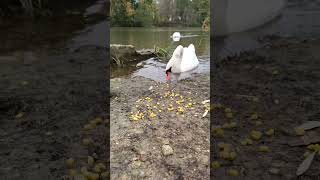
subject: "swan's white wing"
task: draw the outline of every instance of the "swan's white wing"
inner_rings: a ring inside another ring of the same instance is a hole
[[[194,52],[195,54],[195,48],[193,44],[190,44],[188,47],[189,50]]]
[[[182,59],[181,64],[181,72],[189,71],[195,68],[199,65],[199,62],[195,52],[195,49],[193,44],[190,44],[189,47],[184,50]]]
[[[168,63],[167,63],[165,71],[166,70],[167,70],[171,68],[172,68],[172,70],[177,68],[177,66],[181,66],[180,65],[183,54],[183,48],[184,50],[183,46],[179,45],[174,51],[172,56]]]

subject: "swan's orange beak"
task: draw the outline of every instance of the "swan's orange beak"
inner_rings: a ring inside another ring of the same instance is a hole
[[[169,81],[170,79],[170,72],[166,72],[166,80]]]

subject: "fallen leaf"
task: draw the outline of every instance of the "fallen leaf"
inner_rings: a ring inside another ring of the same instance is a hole
[[[308,170],[313,160],[316,153],[317,152],[314,152],[310,154],[300,165],[297,170],[296,175],[299,176],[301,175]]]
[[[318,127],[320,127],[320,121],[309,121],[305,123],[298,127],[299,128],[306,130],[308,130]]]
[[[210,102],[210,100],[206,100],[201,102],[203,103],[201,104],[205,104]]]
[[[307,134],[309,135],[305,135],[300,138],[296,139],[296,138],[292,140],[286,141],[289,146],[303,146],[311,144],[318,143],[320,142],[320,138],[319,134],[311,132],[309,133]]]
[[[209,111],[207,110],[206,110],[203,115],[202,117],[205,117],[207,115]]]

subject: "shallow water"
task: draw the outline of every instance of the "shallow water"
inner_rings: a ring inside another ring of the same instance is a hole
[[[273,34],[288,37],[309,38],[313,38],[320,37],[320,1],[316,0],[288,0],[286,6],[283,10],[280,16],[268,23],[262,26],[249,31],[231,34],[226,37],[222,38],[217,38],[214,40],[216,56],[224,57],[230,55],[246,50],[251,50],[257,48],[262,45],[258,43],[257,39],[262,36],[267,35]]]
[[[156,46],[163,48],[169,48],[169,54],[171,55],[174,49],[179,45],[187,46],[191,43],[195,45],[196,53],[198,57],[200,62],[199,67],[191,74],[195,74],[210,73],[210,43],[209,34],[202,32],[201,28],[173,28],[169,27],[147,28],[129,28],[117,27],[115,28],[111,28],[110,35],[110,44],[130,44],[136,47],[136,49],[152,49]],[[156,81],[165,82],[165,74],[164,70],[168,59],[162,61],[162,60],[155,58],[151,58],[143,61],[144,65],[142,68],[136,68],[135,64],[122,68],[113,67],[112,70],[111,77],[132,76],[141,76],[152,79]],[[170,38],[174,32],[180,32],[182,37],[179,42],[175,42]]]

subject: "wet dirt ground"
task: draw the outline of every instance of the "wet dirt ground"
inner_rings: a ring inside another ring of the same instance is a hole
[[[111,79],[111,106],[110,113],[111,117],[110,128],[110,139],[111,143],[110,160],[111,179],[209,179],[209,113],[203,118],[203,114],[210,103],[202,104],[203,101],[209,99],[209,85],[210,79],[209,75],[199,75],[189,79],[181,80],[177,85],[157,82],[143,77],[123,78],[117,78]]]
[[[211,151],[215,165],[211,163],[213,178],[221,180],[228,179],[261,179],[265,180],[288,179],[303,179],[314,180],[320,178],[320,156],[316,156],[310,168],[300,177],[295,176],[298,167],[304,159],[303,155],[306,151],[307,141],[312,138],[314,143],[320,142],[320,128],[307,131],[305,135],[301,136],[296,135],[294,128],[308,121],[319,121],[320,95],[319,87],[320,67],[319,40],[309,40],[285,39],[272,36],[264,39],[266,46],[251,52],[244,52],[237,56],[226,58],[215,62],[216,69],[213,70],[212,89],[213,110],[211,114],[212,127],[211,136],[213,146]],[[254,138],[250,135],[253,130],[261,132],[263,137],[253,141],[252,145],[242,145],[244,138]],[[228,149],[237,155],[231,158],[225,156],[221,153],[223,148],[221,143],[228,143]],[[235,122],[237,127],[227,129],[224,123]],[[270,135],[272,131],[266,132],[274,128],[274,135]],[[266,148],[261,146],[267,146],[270,151],[264,152]]]
[[[48,17],[40,17],[32,20],[26,17],[16,16],[1,19],[0,27],[0,37],[1,41],[0,52],[0,179],[11,180],[30,179],[34,180],[53,179],[70,179],[68,175],[77,176],[77,180],[85,177],[80,175],[80,168],[87,177],[95,177],[100,174],[101,179],[106,179],[108,175],[107,171],[109,162],[108,125],[108,63],[107,58],[109,54],[105,47],[108,35],[106,31],[108,24],[103,14],[96,14],[101,8],[95,6],[85,10],[90,4],[78,4],[71,11],[63,8],[61,13]],[[88,156],[92,157],[89,165]],[[102,6],[103,1],[98,1]]]
[[[62,50],[45,59],[34,59],[30,62],[28,58],[17,59],[16,61],[1,61],[0,69],[1,79],[0,86],[1,91],[0,102],[1,129],[0,130],[0,173],[1,179],[60,179],[62,175],[67,173],[65,164],[65,160],[69,157],[88,157],[88,152],[83,145],[83,153],[78,153],[74,152],[75,144],[81,144],[81,130],[84,124],[97,117],[105,117],[107,107],[106,100],[107,94],[106,81],[106,70],[107,66],[106,59],[107,54],[104,48],[91,47],[91,48],[86,47],[76,52],[62,52]],[[76,150],[80,151],[79,146]]]

